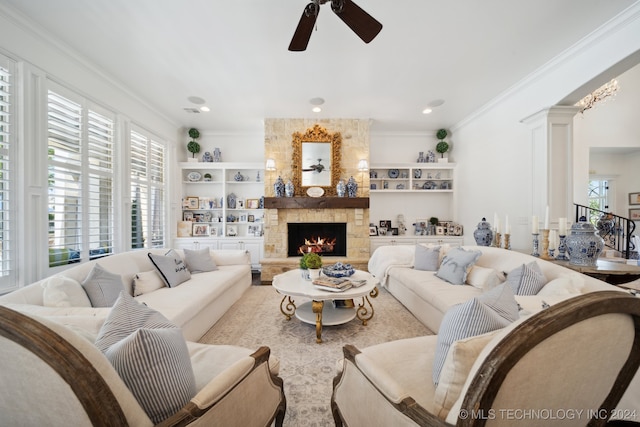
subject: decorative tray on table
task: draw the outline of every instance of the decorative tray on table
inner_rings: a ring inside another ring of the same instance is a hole
[[[338,262],[332,266],[322,267],[322,273],[330,277],[348,277],[354,274],[355,271],[350,264],[345,264]]]

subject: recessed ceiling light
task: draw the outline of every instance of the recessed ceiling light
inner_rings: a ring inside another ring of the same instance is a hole
[[[444,104],[445,101],[441,99],[437,99],[432,101],[427,105],[432,108],[437,107],[438,107]]]
[[[317,106],[313,108],[312,109],[313,112],[318,113],[322,111],[323,110],[319,107]]]
[[[312,98],[310,101],[311,104],[316,106],[323,105],[325,101],[323,98],[319,97],[314,97],[316,98]]]
[[[187,98],[189,102],[199,105],[205,104],[206,101],[203,98],[195,96],[191,96]]]
[[[200,110],[204,112],[209,112],[210,110],[210,108],[206,106],[202,106],[201,108],[200,106]]]
[[[426,108],[421,112],[426,115],[426,114],[430,114],[432,111],[432,109],[430,108]]]

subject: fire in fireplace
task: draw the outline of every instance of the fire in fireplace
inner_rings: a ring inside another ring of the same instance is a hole
[[[288,223],[288,256],[299,256],[304,253],[313,252],[320,255],[337,256],[346,256],[347,242],[346,223]]]

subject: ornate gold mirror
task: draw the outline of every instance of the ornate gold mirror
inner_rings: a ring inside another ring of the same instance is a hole
[[[300,189],[301,194],[306,194],[306,190],[310,187],[321,187],[326,195],[336,195],[336,186],[340,178],[340,166],[341,136],[340,132],[328,133],[325,129],[317,124],[302,134],[298,132],[293,134],[293,161],[292,165],[293,183],[296,189]]]

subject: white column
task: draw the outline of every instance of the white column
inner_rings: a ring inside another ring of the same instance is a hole
[[[573,196],[573,118],[580,108],[571,106],[555,106],[539,112],[522,120],[530,129],[530,144],[532,167],[532,214],[540,216],[544,214],[548,205],[551,224],[556,224],[559,217],[574,218],[575,214]]]

